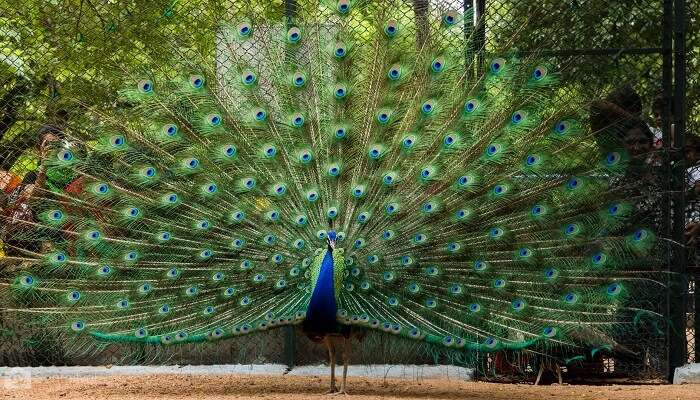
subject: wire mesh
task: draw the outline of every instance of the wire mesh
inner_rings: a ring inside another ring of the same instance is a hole
[[[295,0],[263,2],[158,0],[154,1],[118,2],[104,0],[28,1],[2,0],[0,4],[0,208],[6,222],[0,236],[0,257],[13,252],[12,219],[33,218],[23,198],[40,177],[39,158],[50,135],[60,137],[64,129],[87,129],[92,122],[82,111],[87,104],[114,108],[114,94],[124,85],[124,70],[136,71],[156,61],[164,78],[178,72],[178,60],[191,55],[207,55],[220,58],[222,69],[227,67],[226,53],[221,51],[222,40],[219,22],[246,16],[256,25],[291,19],[332,31],[334,15],[310,1]],[[602,0],[546,0],[535,2],[523,0],[464,1],[458,0],[370,1],[375,7],[391,7],[416,35],[423,20],[440,16],[446,10],[477,9],[478,24],[467,23],[467,29],[481,30],[472,42],[456,36],[447,38],[465,49],[464,65],[484,47],[483,58],[507,49],[523,54],[534,51],[563,71],[561,96],[583,99],[629,86],[642,105],[636,112],[654,133],[657,147],[663,146],[658,98],[667,99],[671,92],[663,90],[663,36],[671,27],[663,25],[663,0],[640,0],[612,3]],[[81,359],[64,355],[58,342],[40,347],[53,350],[38,354],[32,340],[52,341],[40,332],[28,332],[6,312],[0,316],[0,337],[8,338],[0,343],[0,364],[147,362],[205,363],[259,361],[283,362],[282,351],[282,332],[202,349],[185,347],[152,355],[138,349],[109,347]],[[643,356],[634,361],[600,359],[578,371],[643,377],[665,375],[667,340],[651,331],[626,344]],[[503,354],[483,360],[492,375],[528,375],[536,373],[542,361],[537,355]],[[700,178],[699,160],[685,158],[690,166],[685,178],[689,193],[686,222],[689,230],[700,220],[700,209],[695,198],[695,184]],[[700,87],[697,74],[688,73],[688,134],[700,133]],[[696,13],[688,12],[688,72],[700,70],[700,31]],[[697,275],[691,276],[687,318],[688,360],[697,360],[694,331]],[[393,358],[371,356],[390,345],[381,342],[357,357],[366,362],[409,361],[404,353]],[[298,364],[321,361],[324,355],[297,340]],[[695,238],[688,235],[691,271],[699,272]],[[652,294],[642,302],[655,304],[665,314],[666,302]],[[368,27],[359,20],[351,26],[358,37],[366,36]],[[47,185],[57,185],[56,189],[69,190],[71,182],[48,181]],[[261,58],[250,48],[239,48],[250,59]],[[700,0],[687,1],[688,10],[700,9]],[[169,58],[174,50],[184,57]]]
[[[700,346],[698,342],[697,327],[700,321],[700,315],[696,312],[700,304],[700,291],[697,286],[700,281],[700,255],[698,248],[700,239],[697,235],[700,228],[700,148],[697,135],[700,135],[700,84],[697,72],[700,68],[700,23],[698,13],[692,11],[700,9],[700,1],[692,0],[686,3],[686,18],[687,22],[686,45],[688,56],[686,71],[687,76],[686,137],[687,197],[685,235],[688,242],[689,290],[686,318],[687,362],[700,362]]]

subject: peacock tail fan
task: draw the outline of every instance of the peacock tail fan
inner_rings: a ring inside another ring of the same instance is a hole
[[[125,88],[116,94],[118,109],[90,109],[96,127],[88,132],[69,131],[66,144],[54,146],[42,162],[48,170],[71,174],[78,190],[59,191],[37,188],[30,204],[38,215],[30,230],[43,244],[38,248],[15,249],[3,274],[13,300],[7,311],[27,316],[70,343],[120,342],[161,345],[207,342],[303,322],[332,228],[337,234],[333,260],[337,322],[454,351],[455,360],[469,352],[527,349],[575,356],[603,346],[618,348],[618,338],[659,317],[651,305],[646,310],[633,301],[638,294],[662,289],[654,270],[655,232],[635,217],[635,204],[644,200],[634,193],[626,171],[631,158],[623,146],[611,140],[598,147],[599,134],[588,127],[587,105],[558,97],[559,74],[535,55],[516,57],[509,50],[481,65],[466,56],[463,22],[472,18],[452,12],[430,17],[419,26],[392,7],[378,8],[360,1],[323,4],[337,11],[326,24],[253,23],[249,18],[222,22],[217,28],[217,54],[181,59],[176,78],[158,81],[150,71],[125,71]],[[360,36],[353,28],[362,5],[371,16]]]

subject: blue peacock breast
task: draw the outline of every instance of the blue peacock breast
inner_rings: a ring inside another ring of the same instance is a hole
[[[319,249],[313,263],[311,278],[312,278],[312,291],[307,310],[305,324],[305,329],[314,332],[327,333],[335,331],[337,326],[336,317],[338,309],[336,294],[342,284],[342,274],[344,270],[344,266],[343,249],[333,249],[329,247],[325,249]]]

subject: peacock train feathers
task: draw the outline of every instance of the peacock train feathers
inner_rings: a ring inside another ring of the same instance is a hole
[[[107,341],[164,344],[217,340],[303,322],[312,303],[329,306],[336,324],[389,333],[450,348],[485,351],[530,348],[557,348],[580,352],[590,347],[615,346],[620,331],[630,332],[654,313],[629,304],[636,293],[659,289],[648,264],[655,236],[650,226],[635,226],[635,196],[626,172],[631,156],[613,140],[600,147],[600,137],[587,126],[586,107],[557,97],[558,73],[534,56],[515,57],[507,50],[484,65],[474,65],[463,47],[464,31],[459,14],[450,12],[421,25],[392,14],[392,7],[376,8],[363,36],[352,29],[360,3],[339,1],[334,17],[325,24],[258,23],[245,19],[220,23],[216,55],[181,59],[173,80],[157,80],[150,71],[125,71],[127,85],[118,95],[118,109],[90,109],[96,125],[90,132],[68,131],[41,163],[50,171],[72,177],[74,191],[37,189],[30,202],[38,217],[22,233],[44,244],[15,249],[6,258],[5,284],[14,301],[6,310],[27,316],[74,342]]]

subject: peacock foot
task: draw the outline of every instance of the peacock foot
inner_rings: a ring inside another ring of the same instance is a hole
[[[329,395],[333,395],[337,393],[338,391],[338,389],[334,384],[329,390],[324,393],[325,394]]]

